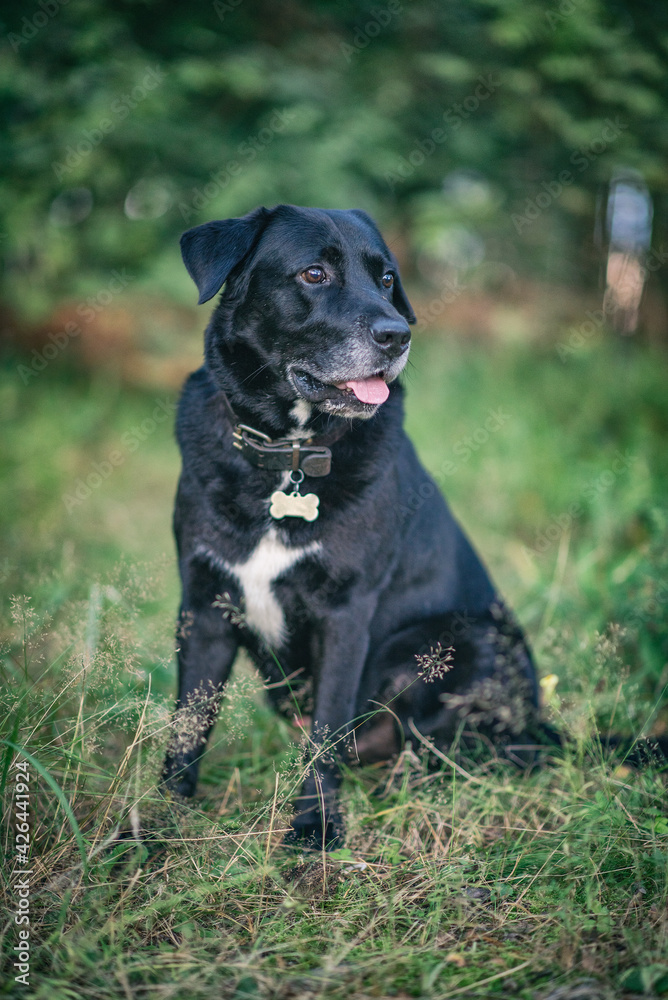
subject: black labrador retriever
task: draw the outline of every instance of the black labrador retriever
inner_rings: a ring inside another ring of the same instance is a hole
[[[205,364],[186,381],[176,426],[184,463],[175,507],[175,526],[183,591],[179,635],[179,687],[173,734],[163,773],[169,788],[183,796],[194,794],[200,758],[239,645],[244,646],[265,677],[275,705],[291,710],[310,682],[311,762],[293,821],[293,838],[316,846],[334,844],[341,826],[336,800],[342,759],[380,760],[399,750],[404,737],[425,739],[438,747],[485,745],[516,759],[541,736],[535,670],[521,631],[504,607],[486,571],[419,460],[402,426],[403,394],[398,378],[407,362],[414,313],[403,289],[396,261],[371,218],[364,212],[280,206],[192,228],[181,239],[183,258],[204,303],[225,286],[205,334]]]

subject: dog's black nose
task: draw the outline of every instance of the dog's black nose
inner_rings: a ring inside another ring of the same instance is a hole
[[[402,354],[408,347],[411,335],[409,327],[405,320],[401,319],[380,318],[372,322],[370,329],[371,335],[376,343],[391,356],[396,357]]]

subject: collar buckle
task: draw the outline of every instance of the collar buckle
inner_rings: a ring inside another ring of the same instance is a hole
[[[268,435],[254,427],[239,422],[224,391],[220,390],[219,397],[223,408],[232,427],[232,445],[252,464],[259,468],[269,471],[290,471],[294,473],[300,471],[309,477],[320,477],[328,475],[331,470],[332,454],[329,446],[339,440],[348,429],[345,425],[332,433],[318,437],[312,433],[307,437],[273,439]]]
[[[243,441],[244,435],[249,435],[258,439],[266,444],[273,444],[272,438],[258,430],[242,423],[237,423],[233,429],[233,445],[239,450],[243,450]],[[253,445],[255,442],[251,442]]]

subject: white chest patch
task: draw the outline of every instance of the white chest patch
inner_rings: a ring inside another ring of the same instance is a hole
[[[312,414],[312,404],[304,399],[297,399],[291,408],[290,415],[295,421],[297,425],[293,430],[288,432],[287,437],[298,437],[302,431]]]
[[[306,556],[320,552],[321,542],[314,542],[304,547],[287,547],[278,537],[276,531],[272,526],[264,536],[246,561],[242,563],[231,564],[201,546],[200,551],[237,578],[243,593],[246,625],[258,634],[271,646],[278,647],[284,637],[285,627],[284,613],[273,591],[273,583],[279,576]]]

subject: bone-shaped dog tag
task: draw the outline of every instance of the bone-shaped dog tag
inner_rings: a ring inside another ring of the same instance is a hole
[[[310,493],[303,495],[296,491],[288,495],[282,491],[275,491],[271,496],[271,505],[268,513],[275,519],[281,519],[285,517],[300,517],[308,521],[314,521],[318,516],[319,498],[316,494]]]

